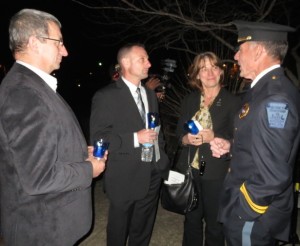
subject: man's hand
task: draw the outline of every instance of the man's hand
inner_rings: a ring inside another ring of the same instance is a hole
[[[210,142],[210,147],[213,156],[219,158],[223,155],[227,153],[229,153],[230,147],[230,142],[228,140],[220,138],[215,138],[211,141]]]
[[[100,175],[105,169],[105,163],[107,159],[108,153],[107,149],[103,158],[97,158],[93,156],[93,146],[89,146],[88,149],[88,156],[89,156],[86,160],[86,161],[90,161],[92,165],[93,169],[93,178],[94,178]]]
[[[149,143],[153,143],[157,138],[158,137],[158,133],[151,129],[144,129],[137,132],[138,142],[141,144]]]

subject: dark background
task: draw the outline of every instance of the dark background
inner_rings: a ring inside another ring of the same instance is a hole
[[[24,8],[32,8],[42,10],[50,13],[57,17],[62,24],[62,32],[65,46],[69,54],[67,57],[63,58],[60,69],[54,72],[58,80],[58,91],[70,105],[73,109],[79,120],[83,128],[85,135],[87,135],[87,127],[90,110],[90,103],[92,96],[96,90],[108,83],[110,79],[109,70],[116,63],[115,59],[118,47],[102,47],[100,40],[89,38],[86,35],[87,32],[93,32],[95,27],[86,21],[81,14],[82,8],[70,1],[56,0],[27,0],[25,1],[11,1],[7,2],[1,1],[0,6],[1,17],[0,28],[0,36],[1,38],[0,47],[1,81],[5,72],[9,70],[14,61],[9,49],[8,38],[8,31],[9,21],[12,15]],[[103,66],[98,66],[100,61]]]
[[[56,72],[56,76],[59,80],[58,91],[66,97],[68,98],[72,97],[72,92],[77,89],[79,89],[78,84],[82,87],[85,81],[93,80],[93,77],[103,78],[104,81],[108,79],[109,73],[109,66],[114,63],[116,54],[116,48],[112,47],[102,47],[99,40],[86,38],[85,31],[89,29],[92,31],[93,28],[91,24],[87,23],[81,14],[80,7],[72,2],[68,1],[50,0],[36,1],[38,0],[27,0],[23,2],[19,1],[0,2],[1,15],[0,30],[1,43],[0,48],[0,63],[5,65],[7,71],[14,61],[8,46],[8,29],[9,21],[12,15],[23,8],[34,8],[48,12],[56,16],[62,22],[62,32],[66,48],[69,54],[68,57],[64,58],[61,64],[61,68]],[[98,79],[94,87],[101,87],[98,83],[102,82]],[[102,66],[98,66],[98,62],[102,62]]]
[[[103,34],[114,32],[116,33],[115,39],[123,40],[124,38],[117,29],[115,25],[98,25],[86,19],[87,15],[92,14],[86,8],[69,0],[30,0],[8,1],[2,0],[0,4],[0,65],[0,81],[5,72],[9,70],[14,61],[8,46],[8,27],[11,16],[23,8],[33,8],[49,12],[58,18],[62,24],[62,32],[65,46],[69,54],[61,63],[61,68],[54,73],[58,80],[58,91],[70,105],[77,116],[87,138],[88,135],[88,122],[90,114],[90,105],[93,94],[100,88],[106,85],[110,80],[110,70],[116,63],[116,58],[117,50],[124,41],[120,41],[118,46],[109,45],[97,35],[101,32]],[[172,75],[174,79],[172,88],[176,88],[175,93],[169,94],[161,105],[161,115],[169,117],[165,120],[170,128],[171,135],[175,125],[181,98],[187,91],[185,86],[186,78],[184,77],[187,67],[179,62],[185,56],[184,52],[173,52],[162,49],[151,52],[146,48],[149,53],[151,65],[150,74],[161,74],[161,60],[168,58],[176,60],[178,65],[176,72]],[[299,26],[299,0],[287,0],[286,2],[289,7],[289,17],[294,27]],[[131,40],[143,43],[143,36],[137,30],[133,36],[137,40]],[[286,64],[290,65],[291,69],[296,71],[294,60],[287,57]],[[111,21],[120,19],[120,15],[115,14]],[[293,34],[295,39],[293,43],[298,42],[299,30],[297,35]],[[177,80],[179,84],[175,85],[175,76],[183,75]],[[111,0],[108,2],[115,6],[117,1]],[[245,19],[247,14],[249,15],[249,10],[245,10]],[[226,59],[234,56],[225,54]],[[229,72],[227,80],[231,80],[231,75]],[[236,39],[235,35],[230,34],[230,37]],[[207,49],[211,49],[209,40]],[[276,11],[272,16],[279,16]],[[228,1],[232,3],[238,3],[235,1]],[[116,43],[113,39],[111,43]]]
[[[73,109],[84,129],[85,128],[90,114],[90,104],[93,94],[100,88],[107,84],[110,80],[110,71],[116,63],[116,58],[118,47],[103,45],[96,35],[99,26],[87,21],[84,15],[84,11],[83,7],[71,1],[57,0],[28,0],[24,1],[1,1],[0,6],[0,35],[1,39],[0,46],[0,63],[2,67],[0,78],[1,80],[5,70],[7,73],[14,61],[9,49],[8,38],[8,32],[9,20],[15,13],[24,8],[32,8],[42,10],[51,13],[59,19],[62,25],[62,32],[65,46],[69,54],[67,57],[63,58],[60,69],[54,73],[58,80],[58,91],[70,105]],[[149,73],[156,73],[159,68],[159,62],[155,62],[155,54],[151,54],[150,58],[153,65]],[[162,54],[161,52],[157,54],[158,59],[168,58],[168,54]],[[101,67],[98,62],[101,62]]]

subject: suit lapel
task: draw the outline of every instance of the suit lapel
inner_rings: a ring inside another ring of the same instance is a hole
[[[146,93],[148,102],[148,112],[154,112],[156,111],[155,106],[155,101],[154,103],[155,98],[153,98],[153,97],[148,89],[145,88]]]
[[[15,65],[17,70],[20,70],[22,73],[27,74],[32,78],[29,82],[28,80],[27,83],[32,83],[32,85],[40,94],[49,105],[53,105],[51,107],[55,108],[58,113],[59,111],[59,116],[65,119],[68,123],[68,127],[72,127],[72,128],[76,129],[77,135],[82,146],[83,152],[87,152],[86,147],[86,140],[84,139],[82,131],[77,119],[69,105],[65,102],[65,101],[59,94],[54,92],[46,83],[42,78],[32,71],[26,67],[17,63]]]
[[[84,153],[85,151],[86,153],[86,141],[83,136],[85,135],[83,133],[81,127],[73,111],[67,103],[62,97],[59,93],[56,93],[57,96],[62,105],[65,110],[70,116],[73,120],[70,122],[74,122],[75,127],[74,128],[76,129],[77,135],[81,144]]]
[[[137,122],[139,127],[144,126],[144,123],[140,115],[138,108],[134,99],[132,95],[130,90],[123,80],[120,78],[119,80],[115,82],[118,89],[119,88],[121,91],[122,98],[118,98],[118,103],[124,103],[125,106],[126,104],[128,109],[126,113],[132,114],[132,119],[140,119],[138,121],[135,120],[135,122]]]

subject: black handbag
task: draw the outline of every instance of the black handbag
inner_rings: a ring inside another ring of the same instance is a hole
[[[183,183],[177,184],[167,184],[163,182],[161,192],[161,204],[163,208],[169,211],[174,212],[180,214],[185,214],[197,208],[198,204],[199,196],[196,184],[193,178],[190,162],[190,147],[188,150],[188,168],[185,174],[185,179]]]

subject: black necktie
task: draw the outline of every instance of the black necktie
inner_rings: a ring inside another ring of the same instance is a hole
[[[140,89],[139,86],[136,91],[137,95],[138,95],[137,100],[137,106],[143,121],[145,124],[145,108],[144,104],[142,100]]]

